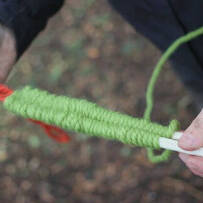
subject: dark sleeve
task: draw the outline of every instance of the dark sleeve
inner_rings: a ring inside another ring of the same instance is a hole
[[[12,30],[16,39],[18,59],[28,47],[31,44],[32,40],[36,37],[38,33],[44,29],[47,23],[49,18],[55,14],[61,7],[63,4],[64,0],[0,0],[0,22],[4,25]]]
[[[127,20],[137,31],[149,39],[153,43],[162,51],[165,51],[173,41],[174,41],[179,37],[185,34],[202,26],[203,22],[203,1],[201,0],[190,1],[180,0],[166,0],[168,1],[158,0],[154,1],[150,0],[108,0],[115,10],[119,12],[123,18]],[[173,66],[172,66],[183,82],[190,90],[198,95],[202,95],[203,83],[203,36],[201,36],[183,45],[171,56],[170,60]]]

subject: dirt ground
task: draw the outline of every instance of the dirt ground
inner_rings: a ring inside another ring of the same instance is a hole
[[[145,149],[127,146],[120,143],[96,138],[89,138],[84,135],[71,133],[72,141],[68,144],[58,144],[48,138],[40,128],[3,110],[1,105],[0,110],[0,202],[5,203],[63,203],[82,202],[86,203],[121,202],[129,203],[140,202],[146,203],[151,202],[161,203],[166,202],[180,203],[193,202],[203,202],[203,184],[202,179],[193,175],[178,158],[175,152],[168,163],[152,164],[147,160]],[[114,12],[104,0],[97,1],[93,0],[69,0],[58,15],[51,20],[46,29],[36,40],[17,64],[8,81],[8,85],[14,89],[21,87],[27,84],[45,89],[57,94],[68,95],[80,98],[84,98],[97,103],[107,108],[138,117],[142,117],[145,106],[145,90],[152,71],[160,56],[160,52],[147,40],[134,31],[119,15]],[[187,127],[197,113],[194,109],[188,94],[167,64],[157,84],[155,96],[155,106],[152,120],[166,125],[173,118],[180,120],[183,129]]]

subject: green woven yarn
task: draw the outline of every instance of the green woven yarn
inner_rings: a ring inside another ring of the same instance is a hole
[[[168,127],[162,126],[158,124],[149,122],[143,119],[134,118],[120,113],[108,110],[86,100],[76,99],[63,96],[57,96],[41,90],[28,87],[26,87],[21,90],[15,91],[11,96],[7,97],[4,103],[4,107],[8,110],[14,113],[22,116],[26,118],[30,118],[44,122],[49,124],[53,124],[62,128],[76,132],[87,134],[91,136],[96,136],[120,141],[124,143],[138,146],[154,148],[155,149],[160,149],[158,140],[160,136],[170,137],[177,130],[177,123],[173,120]]]
[[[203,27],[201,27],[179,38],[175,41],[172,44],[166,51],[162,56],[156,66],[151,77],[147,90],[146,95],[146,105],[147,103],[146,109],[144,114],[144,118],[149,121],[150,121],[151,114],[153,106],[154,99],[153,97],[154,87],[157,80],[163,67],[163,66],[170,56],[176,51],[179,46],[192,40],[203,34]],[[148,151],[148,158],[153,162],[157,162],[164,161],[168,159],[171,153],[171,151],[166,150],[160,155],[154,155],[154,154],[153,150],[149,148],[147,151]]]

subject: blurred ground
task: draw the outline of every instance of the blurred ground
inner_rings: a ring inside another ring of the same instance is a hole
[[[153,165],[147,160],[145,150],[140,148],[134,148],[115,142],[78,135],[73,136],[72,141],[66,145],[57,144],[48,138],[41,129],[34,125],[5,111],[1,107],[0,112],[0,160],[1,164],[0,173],[0,202],[33,203],[48,203],[55,202],[59,203],[74,202],[94,203],[107,202],[155,202],[159,203],[168,202],[180,203],[184,202],[203,202],[203,184],[201,179],[191,174],[180,161],[175,153],[168,163]],[[60,13],[51,20],[46,30],[37,39],[16,66],[8,82],[9,86],[15,89],[28,84],[42,88],[58,94],[69,95],[80,98],[86,98],[110,109],[141,117],[145,106],[145,100],[144,96],[146,87],[153,68],[160,56],[159,51],[146,40],[138,34],[111,9],[104,0],[97,1],[93,0],[69,0]],[[197,113],[192,110],[188,95],[169,67],[165,67],[156,89],[156,104],[153,115],[153,120],[166,125],[170,119],[175,118],[181,121],[183,129],[187,126]]]

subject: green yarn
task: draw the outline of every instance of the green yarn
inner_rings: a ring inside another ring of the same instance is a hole
[[[93,136],[103,137],[103,138],[121,141],[126,144],[130,144],[145,147],[150,147],[155,149],[159,149],[159,136],[171,137],[177,129],[177,122],[172,121],[168,127],[163,126],[158,124],[149,122],[143,119],[134,118],[120,113],[108,110],[88,101],[61,96],[57,96],[41,90],[28,87],[26,87],[21,90],[16,91],[4,101],[4,106],[7,110],[24,117],[42,121],[48,124],[53,124],[64,129]]]
[[[174,41],[170,46],[165,52],[160,59],[155,67],[150,80],[148,86],[146,94],[146,102],[147,104],[146,109],[144,114],[144,118],[150,120],[150,118],[153,106],[153,101],[154,101],[153,97],[154,87],[157,80],[163,67],[163,66],[168,59],[181,45],[190,41],[196,38],[201,35],[203,35],[203,27],[201,27],[196,30],[191,32],[190,32]]]
[[[124,143],[148,148],[148,157],[153,162],[158,162],[167,160],[172,152],[165,150],[159,155],[155,155],[153,151],[155,149],[160,149],[159,142],[159,137],[164,137],[171,138],[175,132],[179,129],[179,125],[178,121],[174,120],[170,122],[169,126],[163,126],[159,124],[151,122],[150,119],[154,100],[153,95],[155,84],[166,60],[172,55],[179,46],[203,34],[203,27],[200,28],[181,37],[174,42],[165,52],[156,66],[149,83],[146,94],[146,109],[144,114],[144,118],[136,118],[116,112],[111,111],[85,100],[78,99],[62,96],[57,96],[41,90],[32,88],[28,86],[21,90],[17,90],[5,99],[4,103],[4,107],[8,110],[18,115],[61,127],[61,128],[75,132],[82,133],[92,136],[102,137],[107,139],[116,140]]]
[[[144,114],[144,118],[149,121],[150,121],[151,114],[153,106],[154,99],[153,96],[154,88],[157,80],[163,67],[163,66],[170,56],[176,51],[178,47],[185,43],[186,43],[203,34],[203,27],[201,27],[196,30],[191,32],[190,32],[174,41],[171,46],[167,49],[160,59],[155,68],[152,75],[150,80],[148,86],[146,94],[146,109]],[[165,150],[161,155],[155,156],[153,150],[149,148],[147,151],[148,151],[148,158],[153,162],[158,162],[168,160],[169,157],[171,153],[169,152],[171,151]]]

